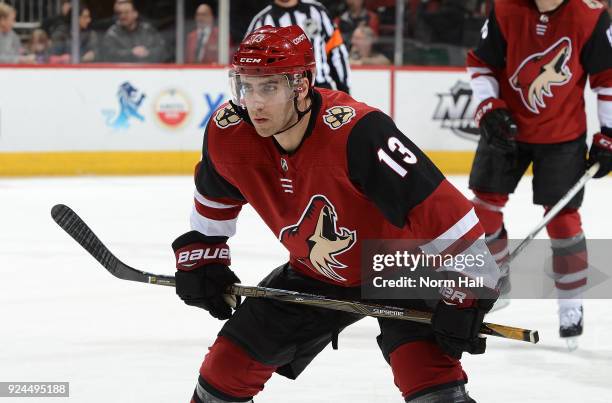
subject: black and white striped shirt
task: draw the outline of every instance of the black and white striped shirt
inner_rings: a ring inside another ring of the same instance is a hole
[[[291,25],[298,25],[303,29],[313,45],[316,63],[316,70],[315,85],[349,92],[350,86],[350,76],[349,55],[338,31],[329,16],[326,9],[321,3],[311,0],[300,0],[296,6],[288,8],[281,7],[273,3],[262,10],[253,18],[247,30],[247,34],[264,25],[271,25],[277,27],[283,27]]]

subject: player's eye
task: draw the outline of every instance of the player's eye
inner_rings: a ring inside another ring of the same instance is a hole
[[[272,94],[276,92],[277,90],[277,85],[275,84],[266,84],[263,88],[264,93],[268,94]]]

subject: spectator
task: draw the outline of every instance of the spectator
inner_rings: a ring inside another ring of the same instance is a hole
[[[21,44],[19,38],[13,30],[13,28],[15,21],[16,13],[14,8],[8,4],[0,3],[0,63],[18,63],[25,60],[21,57]]]
[[[215,20],[212,8],[206,4],[201,4],[196,10],[195,18],[196,24],[196,28],[188,34],[186,46],[186,63],[218,63],[218,28],[215,24]]]
[[[337,18],[334,20],[340,30],[344,42],[349,49],[350,47],[350,43],[353,32],[359,26],[369,26],[377,37],[379,34],[379,18],[377,14],[365,8],[364,4],[365,0],[345,0],[348,9]]]
[[[158,31],[149,23],[138,19],[139,15],[131,1],[124,0],[116,1],[114,9],[116,13],[117,19],[116,23],[109,28],[104,36],[102,49],[105,55],[105,60],[113,62],[131,62],[135,63],[142,62],[162,62],[164,57],[164,42]]]
[[[433,11],[426,11],[421,13],[420,17],[425,25],[429,28],[431,42],[444,43],[444,44],[461,45],[463,41],[464,20],[471,14],[466,7],[465,0],[442,0],[439,4],[439,8]],[[425,2],[423,8],[429,3]]]
[[[370,27],[363,25],[356,28],[354,31],[351,39],[352,45],[350,53],[350,61],[351,65],[390,65],[391,63],[389,59],[380,52],[375,51],[374,46],[376,39],[376,35]]]
[[[113,12],[111,16],[101,17],[94,20],[91,25],[93,30],[97,32],[105,32],[113,25],[117,23],[118,10],[117,8],[118,4],[128,1],[134,3],[130,0],[114,0],[113,5]],[[92,2],[92,8],[91,10],[94,14],[99,13],[106,15],[107,7],[104,7],[101,11],[99,5],[94,7]]]
[[[55,30],[64,25],[70,25],[71,11],[71,0],[61,0],[61,11],[59,15],[48,18],[43,21],[41,27],[47,34],[49,38],[52,38]]]
[[[27,50],[29,55],[32,59],[32,63],[43,64],[49,62],[50,50],[50,43],[49,38],[47,34],[44,30],[40,29],[35,29],[31,34]]]
[[[97,33],[90,29],[90,25],[92,20],[90,9],[84,5],[80,7],[79,24],[80,32],[79,36],[80,46],[80,62],[91,62],[95,60],[97,51],[98,39]],[[52,47],[52,55],[50,61],[53,63],[69,63],[71,60],[71,28],[70,24],[64,24],[58,26],[51,37]]]

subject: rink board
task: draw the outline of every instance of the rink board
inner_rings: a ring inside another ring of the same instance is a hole
[[[227,69],[218,67],[133,66],[45,67],[0,67],[3,80],[3,89],[0,99],[0,176],[108,174],[173,174],[190,173],[199,157],[204,129],[213,111],[228,99]],[[472,117],[476,104],[468,84],[469,78],[463,69],[451,68],[360,68],[352,71],[352,95],[394,117],[398,127],[429,155],[445,173],[467,173],[471,165],[477,137]],[[587,101],[590,132],[596,131],[597,126],[595,97],[588,92]]]

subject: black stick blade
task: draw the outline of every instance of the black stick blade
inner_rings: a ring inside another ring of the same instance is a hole
[[[137,270],[127,265],[114,256],[110,251],[93,232],[87,224],[69,207],[62,204],[57,204],[51,210],[51,214],[54,221],[80,245],[88,252],[108,271],[114,276],[120,279],[161,285],[173,287],[175,285],[173,276],[158,275]]]
[[[54,221],[113,275],[122,278],[117,271],[119,261],[98,238],[84,221],[68,206],[61,204],[57,204],[51,210],[51,215]]]

